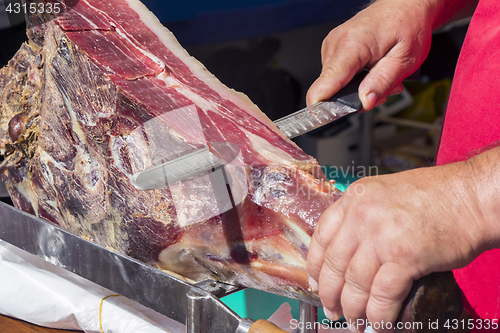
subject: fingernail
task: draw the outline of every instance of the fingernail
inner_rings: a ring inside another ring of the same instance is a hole
[[[375,93],[372,92],[367,95],[368,104],[369,103],[371,107],[374,107],[376,104],[378,99]]]
[[[317,292],[318,290],[318,282],[312,278],[310,276],[309,279],[309,285],[312,290],[312,291]]]
[[[323,308],[323,310],[325,315],[329,320],[336,321],[340,319],[341,315],[335,313],[327,309],[328,308]]]

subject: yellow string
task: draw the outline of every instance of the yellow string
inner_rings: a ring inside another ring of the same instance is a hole
[[[104,333],[102,326],[101,316],[102,314],[102,306],[105,299],[112,297],[117,297],[122,295],[114,294],[116,295],[109,295],[101,299],[100,305],[99,308],[99,324],[101,332],[102,333]]]

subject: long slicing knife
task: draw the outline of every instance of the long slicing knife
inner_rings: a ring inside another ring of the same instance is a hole
[[[366,73],[357,74],[343,89],[329,99],[312,105],[273,122],[287,137],[291,139],[311,131],[341,118],[347,115],[361,110],[362,104],[359,98],[358,89],[361,82],[366,75]]]
[[[142,190],[150,190],[157,189],[176,182],[193,177],[207,171],[219,168],[232,161],[239,154],[239,149],[236,145],[229,143],[219,143],[218,149],[214,149],[214,144],[210,147],[219,154],[216,155],[207,147],[192,151],[188,154],[135,174],[131,177],[131,181],[134,186]],[[366,75],[366,71],[357,75],[340,91],[329,99],[305,108],[275,121],[275,125],[290,139],[306,133],[353,113],[360,111],[362,106],[358,93],[358,89],[361,82]],[[221,154],[226,158],[222,160],[218,158]]]

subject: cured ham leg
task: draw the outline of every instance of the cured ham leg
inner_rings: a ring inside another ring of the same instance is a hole
[[[341,195],[325,177],[315,160],[286,138],[266,116],[245,96],[223,85],[181,47],[172,34],[137,0],[80,0],[75,7],[55,19],[39,16],[29,16],[28,41],[0,73],[0,151],[5,158],[0,171],[15,205],[19,208],[49,220],[79,235],[116,251],[196,281],[211,278],[295,297],[304,296],[318,297],[309,290],[305,265],[308,246],[315,225],[321,213]],[[134,174],[202,147],[210,147],[222,142],[239,146],[240,154],[221,170],[210,172],[153,191],[140,191],[129,182]]]

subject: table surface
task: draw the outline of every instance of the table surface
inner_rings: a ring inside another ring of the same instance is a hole
[[[34,325],[20,320],[5,316],[0,315],[0,332],[5,333],[70,333],[68,332],[75,333],[82,332],[80,331],[75,331],[54,329],[46,328]]]

